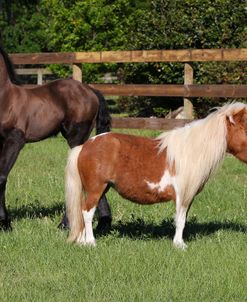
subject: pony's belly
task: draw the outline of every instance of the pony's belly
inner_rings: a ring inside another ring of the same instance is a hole
[[[157,203],[164,202],[177,199],[176,198],[176,194],[173,185],[169,185],[161,191],[155,188],[153,189],[142,187],[134,186],[136,187],[126,187],[126,186],[122,188],[117,186],[115,186],[116,191],[124,198],[136,203],[143,204],[152,204]]]
[[[122,170],[122,174],[115,179],[115,186],[118,192],[124,197],[134,202],[145,204],[150,204],[162,202],[172,200],[176,200],[176,190],[177,186],[176,181],[176,176],[171,174],[169,170],[161,164],[147,162],[145,167],[141,166],[135,169],[131,170],[129,174],[125,166]],[[133,161],[128,167],[135,166],[135,162]]]

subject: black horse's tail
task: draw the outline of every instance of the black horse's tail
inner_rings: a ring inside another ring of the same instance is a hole
[[[111,129],[111,117],[107,107],[106,101],[104,97],[101,93],[100,91],[93,89],[94,93],[95,93],[99,100],[99,107],[98,114],[96,120],[96,134],[100,134],[105,132],[109,132]]]
[[[9,56],[6,51],[5,51],[1,45],[0,46],[0,53],[2,56],[4,60],[9,77],[11,82],[16,85],[22,85],[22,83],[20,79],[18,77],[16,73],[12,62]]]

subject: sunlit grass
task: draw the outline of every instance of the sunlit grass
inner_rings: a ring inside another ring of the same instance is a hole
[[[85,301],[89,302],[108,301],[246,301],[247,272],[246,268],[247,250],[247,203],[247,167],[232,157],[227,157],[219,171],[208,183],[202,193],[196,197],[189,213],[184,236],[189,248],[184,252],[176,249],[171,245],[174,232],[173,218],[175,209],[173,202],[149,206],[141,206],[122,199],[115,191],[110,190],[107,196],[111,205],[113,214],[113,223],[112,232],[106,236],[99,236],[96,232],[97,248],[80,247],[66,243],[67,233],[56,228],[63,214],[64,202],[64,170],[68,148],[61,136],[38,143],[26,145],[10,175],[7,190],[7,204],[13,220],[13,232],[0,234],[1,255],[0,260],[0,301]],[[127,130],[123,132],[156,137],[160,132]]]

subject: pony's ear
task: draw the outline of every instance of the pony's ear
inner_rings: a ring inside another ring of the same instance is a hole
[[[231,124],[235,125],[235,123],[234,119],[232,115],[225,117],[227,118],[227,122]]]
[[[243,117],[247,112],[245,108],[244,108],[237,113],[233,115],[227,116],[227,118],[230,123],[235,125],[236,124],[241,122]]]

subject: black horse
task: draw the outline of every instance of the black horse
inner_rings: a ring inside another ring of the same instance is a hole
[[[1,229],[6,230],[11,229],[11,221],[6,208],[5,201],[5,193],[8,175],[25,143],[40,141],[61,132],[71,148],[84,143],[88,138],[96,121],[96,133],[99,134],[105,132],[110,131],[111,119],[107,109],[105,100],[101,93],[86,85],[71,79],[60,79],[32,89],[23,87],[17,78],[11,61],[9,57],[0,45],[0,225]],[[99,218],[98,229],[109,228],[111,223],[111,212],[105,196],[102,196],[101,201],[98,207]],[[67,220],[65,214],[60,225],[62,227],[67,227]]]

